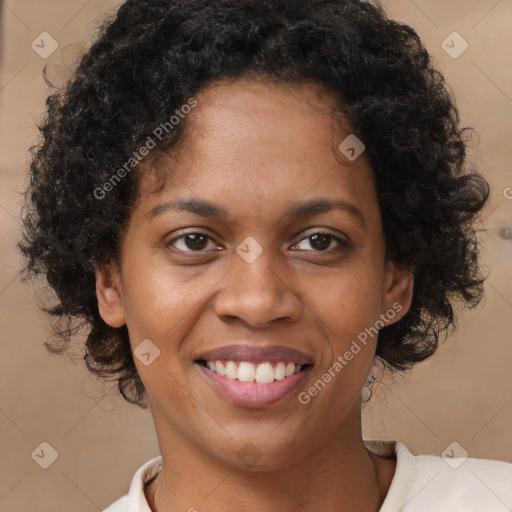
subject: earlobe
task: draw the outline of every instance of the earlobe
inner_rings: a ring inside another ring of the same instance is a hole
[[[126,322],[125,321],[121,287],[118,270],[110,266],[106,266],[101,269],[96,270],[96,292],[98,303],[99,313],[102,318],[109,326],[118,328],[123,326]]]
[[[387,310],[391,309],[399,311],[396,315],[393,315],[393,324],[401,319],[409,310],[412,301],[414,285],[414,277],[413,273],[402,266],[398,266],[391,263],[388,267],[385,283],[385,298],[384,303]],[[397,309],[397,305],[400,305],[400,309]]]

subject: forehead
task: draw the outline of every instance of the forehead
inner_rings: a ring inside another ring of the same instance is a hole
[[[267,212],[278,206],[301,200],[321,196],[358,201],[364,209],[376,206],[373,173],[364,155],[351,162],[338,149],[339,144],[354,132],[347,120],[340,126],[336,112],[343,106],[339,95],[314,82],[297,84],[277,83],[261,80],[242,80],[229,82],[220,82],[207,87],[194,96],[198,105],[186,116],[183,136],[178,146],[162,159],[158,166],[166,175],[165,186],[156,193],[146,195],[146,211],[163,199],[185,197],[213,200],[230,208],[265,206]]]
[[[292,152],[299,157],[310,148],[330,150],[333,142],[332,136],[334,112],[341,107],[341,97],[315,81],[294,84],[257,79],[245,80],[214,83],[197,94],[198,106],[186,121],[189,129],[187,134],[202,144],[222,144],[225,150],[230,146],[235,149],[232,143],[236,141],[247,152],[250,148],[251,140],[256,140],[270,151],[284,142],[296,141],[291,145],[281,146],[281,150],[289,159]],[[254,148],[254,153],[259,153],[258,148]],[[346,130],[351,130],[347,123]]]

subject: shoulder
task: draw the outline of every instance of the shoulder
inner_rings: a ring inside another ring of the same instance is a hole
[[[413,475],[411,499],[414,493],[421,493],[421,499],[426,503],[433,503],[434,498],[438,511],[453,511],[457,510],[476,511],[487,509],[497,512],[504,511],[510,511],[512,507],[512,464],[493,460],[466,458],[446,458],[429,455],[420,455],[415,457],[416,463]]]
[[[411,484],[410,500],[416,492],[425,504],[435,501],[438,511],[452,511],[460,510],[469,511],[492,510],[496,512],[504,512],[512,510],[512,464],[500,461],[461,457],[457,458],[426,455],[417,455],[415,459],[415,467]]]
[[[394,451],[397,461],[396,471],[380,512],[390,512],[398,510],[405,512],[425,512],[435,510],[439,512],[479,512],[483,510],[491,510],[495,512],[510,512],[512,508],[512,464],[500,461],[461,457],[452,457],[453,451],[443,456],[423,455],[412,455],[405,445],[396,441],[371,441],[366,445],[382,456],[391,456]]]
[[[103,512],[151,512],[145,496],[144,489],[147,483],[155,477],[162,469],[162,457],[158,456],[147,462],[137,470],[133,477],[128,493],[106,508]]]

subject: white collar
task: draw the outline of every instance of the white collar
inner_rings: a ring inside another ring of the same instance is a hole
[[[397,441],[364,440],[364,443],[367,448],[378,456],[389,458],[397,457],[397,465],[394,477],[384,502],[379,512],[397,512],[392,509],[386,504],[398,503],[402,502],[407,489],[407,478],[401,477],[411,471],[414,458],[403,444]],[[162,456],[157,456],[146,463],[137,470],[132,480],[128,494],[124,498],[124,503],[128,506],[123,507],[123,512],[151,512],[144,490],[146,485],[162,471]]]

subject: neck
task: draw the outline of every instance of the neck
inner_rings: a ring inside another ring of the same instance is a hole
[[[168,435],[159,435],[163,464],[161,473],[145,490],[151,509],[156,512],[172,510],[223,512],[227,510],[273,512],[277,510],[320,510],[340,512],[377,512],[382,505],[394,472],[393,462],[378,457],[367,450],[362,439],[360,421],[349,428],[342,428],[331,435],[328,441],[289,466],[264,471],[250,470],[241,470],[206,455],[180,436]]]

